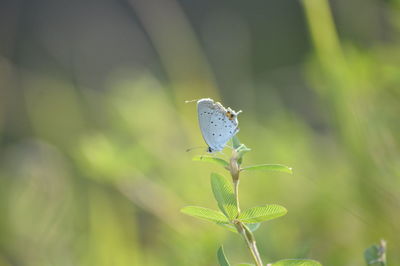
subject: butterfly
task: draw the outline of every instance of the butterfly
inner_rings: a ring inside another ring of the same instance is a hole
[[[238,125],[238,121],[237,116],[241,111],[236,112],[230,108],[225,108],[220,102],[215,102],[209,98],[204,98],[197,101],[197,107],[199,124],[202,135],[208,147],[207,151],[210,153],[220,151],[224,148],[226,144],[239,130]]]

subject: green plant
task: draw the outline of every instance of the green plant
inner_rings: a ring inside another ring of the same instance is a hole
[[[210,162],[221,166],[229,172],[232,179],[232,183],[227,180],[224,176],[216,173],[211,173],[211,184],[213,193],[219,207],[219,211],[197,206],[187,206],[180,211],[191,216],[209,221],[214,223],[240,235],[245,242],[256,265],[260,266],[264,265],[259,252],[253,232],[258,229],[260,223],[280,217],[286,214],[287,210],[281,205],[271,204],[254,207],[243,211],[240,209],[239,198],[239,190],[240,172],[245,171],[262,170],[292,173],[292,169],[286,166],[277,164],[262,164],[242,167],[243,157],[251,149],[240,143],[237,137],[232,138],[233,147],[233,151],[229,162],[220,158],[209,156],[198,156],[192,159],[198,161]],[[313,260],[301,259],[288,259],[268,264],[266,265],[283,266],[293,265],[300,266],[307,266],[322,265],[318,262]],[[224,253],[222,245],[217,252],[218,261],[221,266],[229,266],[230,264]],[[252,264],[239,264],[242,265],[254,265]]]
[[[380,266],[385,266],[387,265],[386,258],[386,241],[382,239],[378,245],[377,244],[373,245],[365,250],[364,255],[365,260],[367,265]]]

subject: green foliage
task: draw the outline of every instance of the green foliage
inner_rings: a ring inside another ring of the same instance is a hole
[[[218,261],[220,266],[230,266],[230,264],[227,259],[224,253],[223,246],[221,246],[218,250],[217,255]]]
[[[240,165],[242,163],[244,154],[245,154],[250,151],[252,150],[245,145],[243,144],[239,144],[241,145],[235,149],[238,154],[238,164]]]
[[[321,266],[322,264],[317,261],[313,260],[305,259],[284,259],[268,265],[275,266]]]
[[[194,217],[207,220],[210,221],[220,223],[227,223],[229,222],[223,213],[210,209],[202,207],[194,206],[188,206],[181,209],[181,212]]]
[[[261,224],[259,223],[245,223],[245,224],[250,231],[253,232],[254,232],[259,228]]]
[[[364,253],[364,257],[367,265],[380,266],[386,266],[386,246],[385,248],[386,242],[382,240],[380,245],[373,245],[366,249]]]
[[[232,139],[232,145],[234,149],[237,149],[241,144],[236,134]]]
[[[238,233],[236,228],[231,224],[221,223],[219,223],[217,224],[224,228],[232,232],[237,234]]]
[[[195,115],[195,105],[184,105],[181,100],[200,96],[221,97],[238,104],[246,112],[239,116],[240,134],[232,139],[234,150],[243,142],[254,150],[242,165],[277,162],[294,166],[295,178],[252,178],[250,171],[241,176],[248,202],[269,203],[257,199],[263,192],[264,198],[282,200],[289,211],[303,214],[301,228],[291,219],[279,220],[286,226],[274,226],[273,241],[264,230],[257,240],[264,248],[272,244],[277,248],[266,248],[264,258],[281,258],[285,248],[302,257],[308,252],[304,246],[318,246],[317,255],[327,265],[366,264],[363,257],[367,239],[374,239],[379,232],[385,234],[393,252],[388,254],[391,265],[400,265],[400,214],[399,210],[400,180],[400,33],[400,0],[364,1],[359,5],[352,1],[304,0],[290,1],[281,9],[282,1],[236,2],[233,15],[230,6],[219,6],[220,2],[196,1],[196,6],[174,1],[174,8],[148,7],[145,0],[133,13],[119,7],[119,1],[93,2],[91,16],[84,16],[86,7],[77,3],[73,8],[43,8],[41,1],[30,1],[29,8],[19,4],[0,8],[6,14],[1,17],[0,85],[0,265],[130,265],[215,265],[215,239],[221,235],[186,224],[177,210],[186,205],[201,205],[217,210],[212,204],[196,204],[210,194],[202,187],[211,174],[188,160],[185,149],[202,141]],[[35,34],[28,30],[17,31],[19,22],[24,29],[27,22],[44,16],[47,23],[35,23]],[[267,19],[255,19],[254,14],[267,9],[275,14]],[[214,12],[208,16],[197,16],[195,11],[205,6]],[[204,43],[213,61],[212,68],[201,50]],[[233,249],[237,258],[245,258],[239,242]],[[358,228],[350,237],[342,229],[349,224]],[[233,46],[229,38],[233,32],[239,37]],[[229,89],[219,90],[213,78],[217,74],[220,87]],[[254,85],[249,92],[242,81]],[[250,63],[254,68],[255,76],[248,72]],[[191,27],[200,23],[201,32]],[[109,31],[100,26],[98,22],[106,24]],[[63,12],[72,12],[80,16],[67,15]],[[216,167],[207,162],[204,168]],[[275,172],[257,174],[282,175]],[[163,20],[156,14],[162,10]],[[266,31],[273,24],[276,28]]]
[[[215,157],[211,156],[206,156],[200,155],[202,156],[196,156],[191,159],[194,161],[201,161],[214,163],[224,167],[228,167],[229,163],[226,161],[220,158]]]
[[[283,207],[279,205],[272,204],[270,205],[253,207],[244,211],[240,214],[239,219],[240,220],[245,223],[259,223],[265,221],[266,221],[280,217],[286,214],[287,210]]]
[[[216,173],[211,173],[211,184],[214,196],[218,203],[220,209],[226,216],[230,220],[234,220],[237,216],[237,207],[233,190],[232,186],[226,178]]]
[[[240,143],[239,139],[238,138],[236,134],[232,139],[232,143],[233,147],[238,154],[238,161],[237,159],[239,166],[242,163],[243,159],[243,155],[248,152],[252,150],[244,145],[245,144]]]
[[[291,168],[284,165],[276,164],[259,164],[261,165],[257,165],[249,166],[241,168],[241,171],[247,170],[245,171],[261,170],[276,171],[283,172],[291,174],[293,173]]]
[[[241,234],[246,239],[247,243],[256,242],[252,233],[259,228],[261,222],[271,220],[285,215],[288,211],[282,206],[274,204],[254,207],[244,211],[239,214],[239,209],[237,205],[238,199],[235,198],[234,190],[230,182],[224,177],[216,173],[211,173],[211,184],[213,193],[221,212],[201,207],[193,206],[184,207],[181,211],[186,214],[202,219],[214,222],[230,231]],[[249,166],[238,169],[232,166],[226,161],[220,158],[209,156],[197,156],[192,159],[195,161],[204,161],[214,163],[222,166],[226,169],[230,171],[234,180],[239,176],[238,172],[243,171],[263,170],[284,172],[292,174],[292,169],[286,166],[278,164],[264,164]],[[236,160],[240,166],[244,155],[251,150],[244,145],[240,143],[236,135],[232,140],[232,144],[235,149],[232,160]],[[270,265],[309,266],[320,265],[318,262],[311,260],[282,260]],[[222,247],[220,247],[217,253],[219,264],[222,266],[230,265],[225,255]],[[258,252],[254,252],[253,248],[250,243],[250,248],[257,265],[261,265],[261,259],[256,256]],[[243,263],[239,265],[253,265]],[[235,186],[239,183],[234,182]]]
[[[231,224],[223,223],[217,223],[217,224],[234,233],[238,233],[236,228]],[[260,227],[260,223],[250,223],[246,224],[245,222],[246,227],[252,232],[254,232]]]

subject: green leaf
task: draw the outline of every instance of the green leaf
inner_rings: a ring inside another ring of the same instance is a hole
[[[237,208],[234,194],[232,186],[227,180],[226,178],[216,173],[211,173],[211,184],[214,196],[218,203],[220,209],[230,221],[237,217]]]
[[[305,259],[285,259],[271,264],[267,264],[267,265],[276,266],[322,266],[322,264],[317,261],[313,260]]]
[[[367,265],[380,266],[385,266],[386,264],[386,242],[382,239],[380,245],[373,245],[365,250],[364,255]]]
[[[188,206],[181,209],[181,212],[188,215],[198,218],[203,219],[214,222],[221,223],[227,223],[229,222],[223,213],[210,209],[202,207],[194,206]]]
[[[239,157],[240,158],[246,153],[252,150],[245,145],[246,144],[241,144],[240,146],[236,148],[237,153],[238,151]]]
[[[253,264],[245,263],[241,263],[236,266],[256,266]]]
[[[242,164],[244,154],[252,150],[248,148],[243,144],[239,144],[241,145],[239,146],[235,149],[238,155],[236,156],[238,156],[237,161],[239,165]]]
[[[234,233],[238,233],[236,228],[231,224],[221,223],[216,223],[219,225],[230,231]]]
[[[217,224],[234,233],[236,233],[238,234],[236,227],[231,224],[223,223],[217,223]],[[245,224],[251,232],[255,232],[260,226],[260,223],[257,223],[253,224]]]
[[[217,255],[218,261],[220,265],[221,266],[230,266],[230,264],[227,259],[224,253],[223,246],[221,246],[218,250]]]
[[[244,211],[240,214],[239,219],[240,220],[245,223],[257,223],[277,218],[286,214],[287,212],[286,208],[282,206],[273,204],[269,204],[271,205],[253,207]]]
[[[218,158],[211,156],[196,156],[191,159],[194,161],[201,161],[214,163],[224,167],[228,167],[229,165],[230,164],[226,161],[220,158]]]
[[[260,223],[249,223],[245,225],[248,227],[251,232],[255,232],[260,226]]]
[[[237,149],[241,144],[237,136],[235,135],[232,139],[232,144],[234,149]]]
[[[275,171],[284,172],[292,174],[292,168],[288,167],[284,165],[276,164],[260,164],[262,165],[257,165],[249,166],[241,168],[241,171],[246,170],[246,171],[257,170],[262,170]]]

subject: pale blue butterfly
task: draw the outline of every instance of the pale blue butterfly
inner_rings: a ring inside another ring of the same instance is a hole
[[[205,98],[197,101],[197,107],[199,124],[202,135],[204,139],[208,146],[207,151],[211,153],[215,152],[220,151],[224,148],[226,144],[239,130],[238,125],[238,121],[237,116],[241,111],[236,112],[230,108],[225,108],[220,102],[215,102],[209,98]]]

